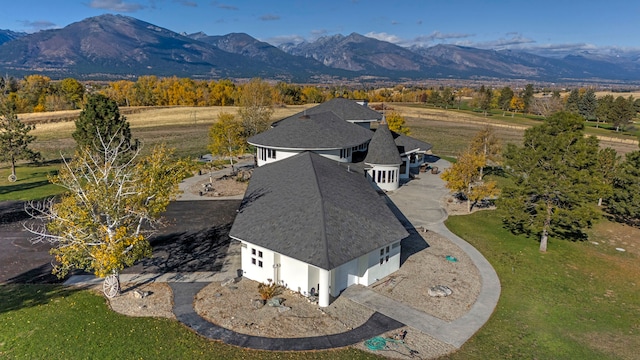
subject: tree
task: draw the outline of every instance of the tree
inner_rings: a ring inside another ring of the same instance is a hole
[[[475,154],[479,154],[483,156],[485,160],[485,164],[482,165],[479,170],[479,180],[482,180],[484,175],[484,167],[488,164],[495,165],[499,163],[500,161],[501,146],[500,141],[494,133],[493,128],[489,125],[487,125],[478,132],[472,140],[470,146],[470,151]]]
[[[31,216],[47,221],[45,227],[28,229],[36,236],[34,242],[48,242],[54,245],[51,251],[56,263],[52,272],[61,278],[74,269],[80,269],[93,273],[99,277],[105,277],[105,295],[112,297],[119,293],[118,273],[124,268],[132,265],[138,260],[151,255],[151,248],[148,239],[162,223],[161,215],[170,201],[178,195],[178,183],[188,174],[190,167],[186,161],[171,161],[172,151],[163,146],[156,147],[150,155],[135,163],[140,151],[136,151],[132,157],[127,156],[131,151],[125,141],[117,136],[110,138],[101,137],[102,153],[98,155],[95,148],[84,147],[77,150],[71,162],[66,161],[57,176],[50,178],[51,182],[69,190],[59,200],[49,199],[43,202],[31,202],[26,208]],[[122,155],[127,157],[128,161],[123,161]]]
[[[565,111],[573,113],[578,113],[579,106],[580,100],[580,94],[578,89],[574,89],[572,90],[571,90],[566,100],[565,105]]]
[[[245,133],[246,139],[268,129],[270,120],[273,113],[273,99],[271,86],[266,82],[258,78],[254,78],[248,83],[243,86],[240,95],[240,107],[238,111]]]
[[[599,127],[599,122],[601,121],[605,123],[609,122],[614,116],[613,112],[614,102],[614,97],[611,95],[606,95],[597,100],[597,104],[595,112],[596,119],[597,123],[596,124],[596,128]]]
[[[509,103],[509,109],[513,110],[512,115],[513,118],[515,113],[519,111],[524,111],[525,106],[524,102],[521,97],[514,96]]]
[[[621,96],[619,96],[614,100],[612,110],[613,124],[615,127],[617,133],[622,127],[623,131],[627,125],[631,123],[633,118],[635,115],[635,109],[633,97],[631,96],[627,99]]]
[[[83,99],[85,90],[83,85],[75,79],[71,78],[64,78],[60,83],[59,87],[62,94],[67,102],[72,105],[72,109],[80,109]]]
[[[522,99],[524,103],[524,112],[528,112],[530,111],[530,107],[532,100],[534,97],[534,89],[532,84],[527,84],[521,96]]]
[[[243,135],[244,130],[240,121],[237,120],[233,114],[222,112],[218,115],[218,121],[213,124],[209,131],[209,135],[210,139],[209,148],[213,155],[229,156],[232,170],[235,173],[233,157],[240,155],[244,152],[244,148],[246,140]]]
[[[480,170],[486,163],[484,155],[480,153],[474,153],[471,149],[467,149],[464,153],[461,154],[453,165],[442,173],[441,177],[446,183],[446,187],[452,191],[463,194],[467,201],[467,211],[471,212],[472,207],[479,201],[485,198],[495,196],[499,193],[495,181],[487,182],[482,182],[480,178]]]
[[[498,98],[498,104],[500,108],[503,112],[508,111],[511,107],[511,103],[513,96],[514,98],[514,93],[512,89],[510,87],[506,86],[505,87],[501,89],[500,94]],[[504,117],[504,112],[503,114]]]
[[[600,216],[595,203],[601,193],[599,184],[603,183],[598,164],[598,140],[594,137],[583,137],[583,121],[580,115],[560,112],[551,116],[542,124],[526,130],[522,148],[509,143],[503,154],[506,172],[513,177],[514,184],[503,189],[503,194],[498,201],[498,207],[503,213],[504,225],[514,232],[540,236],[540,251],[546,251],[549,236],[556,236],[560,238],[585,238],[583,230],[589,226]]]
[[[127,150],[131,152],[136,150],[136,145],[137,141],[131,142],[131,133],[129,124],[125,117],[121,117],[117,103],[103,95],[99,94],[89,96],[87,103],[75,123],[76,129],[72,135],[79,149],[83,149],[87,147],[95,150],[99,154],[104,154],[104,146],[112,147],[108,144],[102,144],[107,140],[112,141],[114,146],[122,142],[121,151]],[[126,160],[126,157],[120,156],[118,160]]]
[[[604,148],[599,151],[597,155],[598,163],[598,169],[602,176],[598,178],[603,182],[600,185],[600,193],[598,201],[598,206],[602,206],[603,198],[607,198],[612,195],[613,187],[618,167],[618,164],[620,159],[615,150],[611,148]]]
[[[613,182],[613,189],[612,196],[608,199],[606,211],[614,216],[620,221],[636,226],[640,226],[640,151],[634,151],[627,154],[625,160],[619,166],[615,174]]]
[[[400,134],[409,135],[411,130],[405,126],[405,118],[399,113],[395,111],[392,111],[384,116],[390,130]]]
[[[10,182],[15,182],[17,179],[15,168],[16,160],[22,160],[39,161],[41,157],[39,153],[30,149],[29,145],[35,140],[35,136],[28,134],[36,127],[32,125],[27,125],[19,120],[15,112],[15,108],[14,104],[6,100],[3,95],[0,95],[0,159],[3,161],[9,161],[11,165],[11,174],[8,178]]]
[[[591,121],[596,119],[597,98],[596,97],[595,92],[593,88],[589,88],[580,98],[578,105],[578,111],[580,115],[584,117],[587,121]]]
[[[531,100],[530,105],[530,111],[536,114],[538,114],[544,117],[550,116],[552,114],[559,111],[563,109],[562,100],[557,92],[550,97],[536,97]]]

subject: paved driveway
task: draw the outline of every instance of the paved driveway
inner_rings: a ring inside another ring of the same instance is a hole
[[[227,200],[223,201],[181,201],[171,203],[164,215],[169,225],[151,240],[154,251],[154,258],[145,260],[132,268],[127,269],[124,273],[153,273],[170,272],[213,271],[222,267],[219,254],[226,255],[229,244],[227,234],[240,204],[240,200]],[[56,283],[61,281],[51,274],[51,265],[52,257],[49,253],[50,246],[46,244],[31,244],[32,235],[23,228],[23,222],[30,219],[24,211],[24,202],[10,201],[12,202],[0,202],[0,283]],[[209,256],[202,256],[205,252]]]

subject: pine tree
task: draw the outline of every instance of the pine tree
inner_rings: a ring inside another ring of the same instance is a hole
[[[11,165],[11,174],[9,177],[9,181],[13,182],[17,180],[15,166],[17,160],[21,160],[39,161],[41,158],[40,154],[30,149],[29,145],[35,140],[35,136],[28,134],[36,127],[32,125],[27,125],[18,119],[15,110],[14,104],[6,100],[3,95],[0,95],[0,160],[5,161],[9,161]]]
[[[581,95],[578,105],[578,111],[580,115],[584,117],[587,121],[591,121],[596,119],[597,98],[596,99],[595,91],[591,88],[589,88],[582,97]]]
[[[132,143],[130,126],[125,117],[121,117],[117,103],[106,96],[99,94],[89,96],[87,103],[75,123],[76,129],[72,135],[77,144],[78,148],[87,148],[92,149],[98,153],[102,153],[104,148],[110,148],[118,145],[123,151],[132,152],[137,148],[137,140]],[[126,158],[120,157],[119,160],[126,161]]]
[[[540,251],[546,251],[549,236],[560,238],[582,239],[586,237],[584,229],[589,227],[599,216],[596,204],[598,198],[602,194],[600,184],[604,183],[598,164],[598,140],[594,137],[584,137],[582,117],[561,111],[552,115],[543,124],[526,130],[522,148],[509,143],[504,154],[506,172],[514,178],[514,185],[505,188],[497,204],[503,215],[504,224],[515,233],[521,233],[540,236]]]

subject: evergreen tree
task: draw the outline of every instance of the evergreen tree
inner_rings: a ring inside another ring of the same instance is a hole
[[[510,105],[511,101],[514,96],[514,92],[513,91],[510,87],[506,86],[506,87],[502,88],[500,92],[500,95],[498,99],[498,104],[501,110],[506,111],[510,110]]]
[[[32,125],[27,125],[18,119],[15,111],[15,107],[13,103],[6,100],[4,96],[0,94],[0,161],[9,161],[11,165],[11,173],[8,178],[11,183],[17,180],[15,169],[16,160],[22,160],[39,161],[41,157],[39,153],[29,149],[29,145],[35,140],[35,136],[28,134],[36,127]]]
[[[524,112],[528,112],[530,111],[530,107],[532,102],[534,93],[534,89],[532,84],[527,84],[523,93],[521,97],[524,103]]]
[[[99,153],[106,148],[113,148],[117,147],[123,151],[130,152],[134,150],[137,146],[137,140],[132,144],[130,127],[125,117],[121,117],[117,103],[106,96],[99,94],[89,96],[87,103],[75,123],[76,129],[72,135],[77,144],[78,148],[83,148],[87,147]]]
[[[573,89],[569,94],[566,100],[565,105],[565,111],[573,113],[578,113],[580,98],[580,94],[578,89]]]
[[[640,151],[634,151],[626,155],[625,161],[621,163],[615,176],[613,183],[613,190],[611,198],[607,202],[607,212],[613,215],[619,220],[636,226],[640,225]]]
[[[611,114],[612,114],[612,121],[617,133],[620,129],[624,130],[628,124],[630,124],[632,120],[635,115],[635,110],[634,101],[631,95],[628,100],[621,96],[618,96],[613,103]]]
[[[578,105],[578,110],[579,114],[589,121],[595,120],[596,118],[597,99],[596,98],[595,92],[593,88],[589,88],[582,97],[581,95]]]
[[[596,127],[599,127],[599,122],[607,123],[613,119],[613,111],[614,97],[611,95],[606,95],[597,100],[597,104],[595,113],[597,122]]]
[[[597,199],[602,194],[600,184],[604,183],[598,164],[598,140],[594,137],[583,137],[583,120],[579,115],[561,112],[552,115],[541,125],[526,130],[522,148],[510,143],[503,154],[505,161],[505,170],[514,178],[514,185],[505,188],[498,204],[503,214],[504,225],[514,232],[540,236],[540,251],[546,251],[549,237],[580,239],[585,238],[584,229],[589,227],[599,216],[596,204]]]

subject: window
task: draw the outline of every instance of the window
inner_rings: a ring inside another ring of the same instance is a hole
[[[340,152],[340,158],[349,158],[347,157],[351,156],[351,148],[347,148],[349,149],[341,149]]]
[[[267,158],[272,159],[276,159],[276,150],[272,149],[267,149]]]
[[[258,158],[263,161],[266,161],[266,149],[261,147],[259,147],[258,150]]]
[[[255,248],[251,248],[251,255],[252,253],[251,263],[254,265],[256,265],[261,268],[263,267],[263,261],[258,259],[262,259],[263,257],[263,252],[261,251],[256,250]],[[257,259],[256,257],[257,255]]]
[[[380,252],[380,256],[383,256],[384,254],[384,249],[381,249]]]
[[[261,258],[263,257],[263,253],[262,251],[258,251],[258,257]],[[387,253],[388,251],[388,246],[387,248]]]

